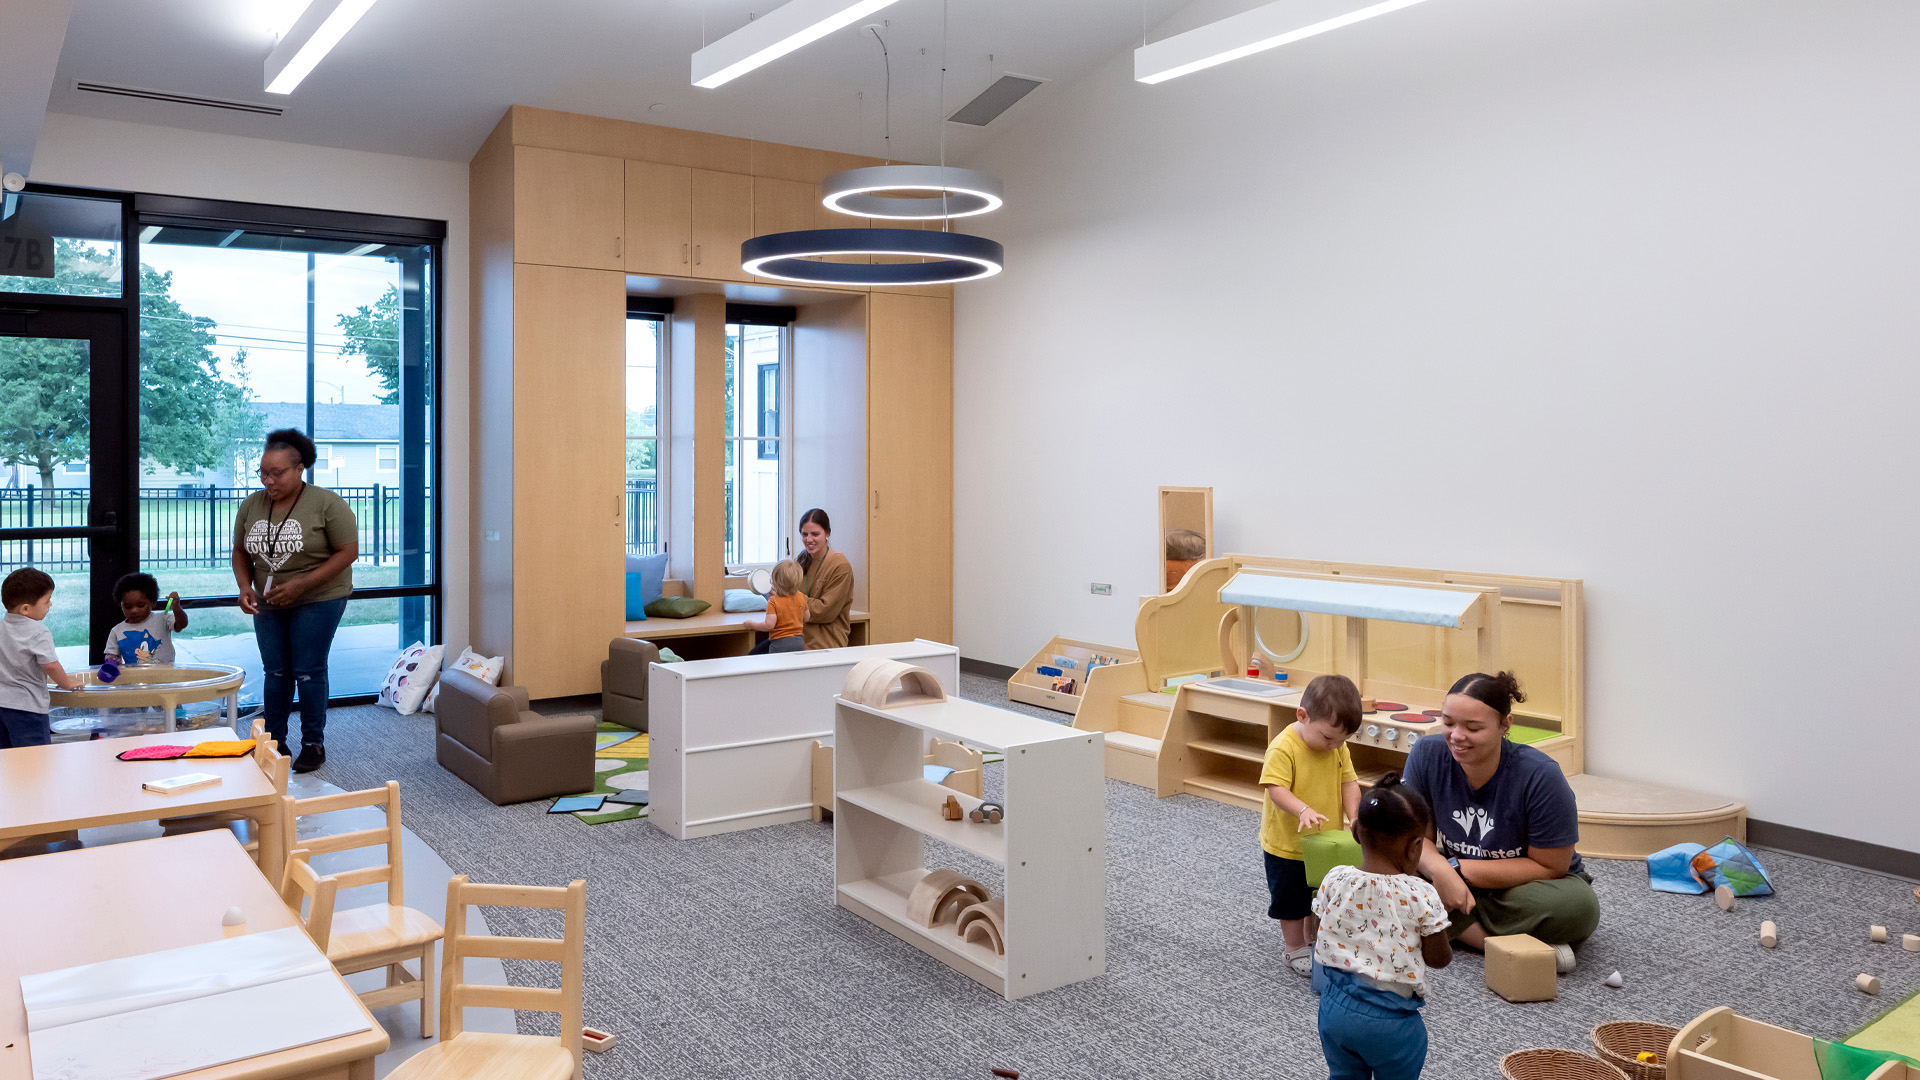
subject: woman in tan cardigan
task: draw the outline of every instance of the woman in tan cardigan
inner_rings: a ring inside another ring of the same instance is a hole
[[[842,647],[849,643],[850,615],[854,578],[850,563],[844,555],[830,549],[831,524],[825,510],[814,508],[801,517],[800,530],[804,551],[797,560],[804,572],[803,591],[808,600],[804,629],[805,646],[808,650]]]

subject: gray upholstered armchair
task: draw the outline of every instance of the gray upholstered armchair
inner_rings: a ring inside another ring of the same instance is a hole
[[[608,659],[602,662],[601,668],[603,684],[602,705],[604,719],[643,732],[648,731],[648,687],[651,665],[659,660],[659,650],[653,643],[629,638],[615,638],[610,642]]]
[[[591,715],[548,717],[532,712],[524,687],[494,687],[461,670],[444,672],[435,708],[436,756],[439,764],[500,805],[554,796],[586,793],[594,787],[595,720]]]

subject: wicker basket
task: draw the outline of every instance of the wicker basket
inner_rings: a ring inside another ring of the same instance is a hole
[[[1563,1049],[1527,1049],[1508,1054],[1501,1061],[1501,1072],[1505,1080],[1629,1080],[1621,1070],[1592,1055]]]
[[[1596,1052],[1601,1059],[1625,1072],[1633,1080],[1665,1080],[1667,1073],[1667,1056],[1671,1042],[1678,1034],[1678,1029],[1669,1025],[1632,1021],[1617,1021],[1601,1024],[1592,1030],[1591,1039]],[[1659,1055],[1659,1065],[1640,1062],[1635,1055],[1645,1050]]]

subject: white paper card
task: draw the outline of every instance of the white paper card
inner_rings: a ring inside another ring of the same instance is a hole
[[[267,983],[330,971],[330,966],[301,927],[288,927],[273,931],[241,936],[22,977],[20,986],[31,1032]]]
[[[32,1032],[29,1037],[35,1080],[154,1080],[364,1031],[369,1026],[350,993],[331,972],[301,977]]]

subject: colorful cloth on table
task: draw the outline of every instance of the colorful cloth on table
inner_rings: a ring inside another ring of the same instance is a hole
[[[133,748],[116,755],[117,759],[124,761],[168,760],[185,757],[192,748],[191,746],[166,744],[168,745],[151,745]]]

